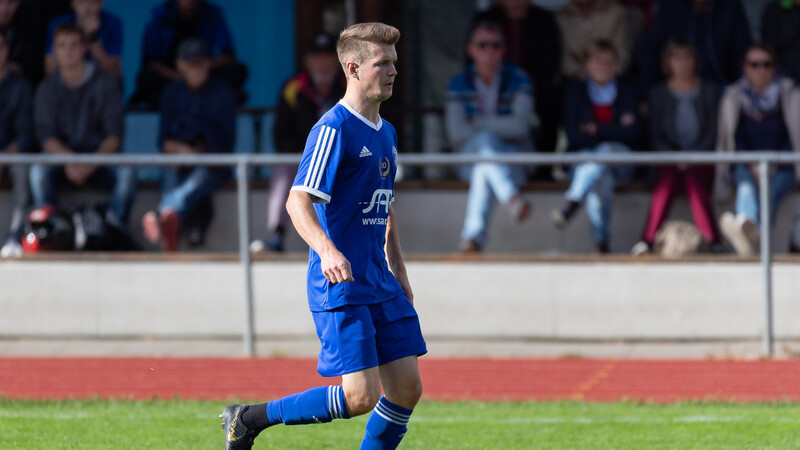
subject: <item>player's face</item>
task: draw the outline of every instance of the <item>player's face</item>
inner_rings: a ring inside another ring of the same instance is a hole
[[[83,61],[86,49],[80,35],[73,33],[61,33],[56,36],[53,43],[53,51],[57,65],[61,68],[72,67]]]
[[[397,72],[395,65],[397,58],[397,53],[394,45],[388,45],[372,44],[374,48],[371,57],[366,59],[359,67],[358,72],[358,83],[366,99],[373,101],[382,102],[391,97],[393,90],[393,86]]]

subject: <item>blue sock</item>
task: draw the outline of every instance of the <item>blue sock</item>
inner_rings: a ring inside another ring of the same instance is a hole
[[[342,386],[328,386],[326,387],[318,387],[299,393],[287,396],[278,400],[272,401],[267,404],[267,415],[271,425],[282,423],[289,425],[317,423],[325,423],[335,419],[348,419],[349,415],[347,411],[344,392]]]
[[[397,447],[407,431],[407,424],[413,411],[394,404],[390,402],[383,396],[382,396],[369,418],[366,427],[366,432],[360,447],[361,450],[384,449],[394,449]]]

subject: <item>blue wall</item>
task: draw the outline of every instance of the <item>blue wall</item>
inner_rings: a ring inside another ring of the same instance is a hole
[[[249,67],[249,75],[246,87],[249,96],[247,106],[273,106],[280,87],[284,80],[293,74],[295,66],[294,49],[294,0],[216,0],[215,3],[223,8],[232,34],[239,59]],[[165,0],[105,0],[105,8],[122,19],[124,28],[123,57],[124,83],[126,100],[135,88],[135,78],[140,66],[142,34],[151,8]]]

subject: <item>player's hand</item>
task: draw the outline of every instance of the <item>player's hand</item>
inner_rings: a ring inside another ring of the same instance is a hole
[[[328,255],[321,257],[321,269],[326,279],[332,283],[337,283],[350,282],[354,281],[351,266],[349,262],[341,252],[336,251]]]

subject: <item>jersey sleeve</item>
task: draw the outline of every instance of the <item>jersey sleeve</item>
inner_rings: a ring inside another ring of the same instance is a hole
[[[343,152],[339,130],[324,124],[312,129],[307,140],[297,175],[291,189],[310,193],[314,198],[314,203],[329,203],[336,173]]]

